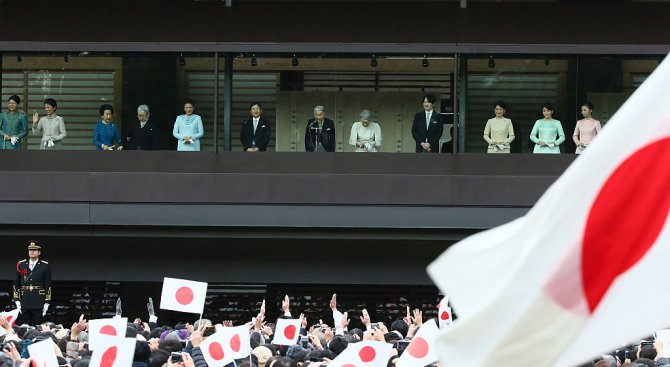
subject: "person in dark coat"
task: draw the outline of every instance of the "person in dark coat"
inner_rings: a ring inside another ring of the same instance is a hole
[[[43,318],[46,314],[51,301],[51,269],[49,263],[40,259],[42,246],[36,241],[32,240],[28,242],[28,259],[24,259],[17,262],[16,267],[16,275],[13,287],[13,298],[16,305],[21,313],[20,317],[23,323],[36,326],[41,324]]]

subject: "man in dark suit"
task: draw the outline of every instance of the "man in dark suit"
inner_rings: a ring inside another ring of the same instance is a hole
[[[260,103],[252,103],[250,106],[250,110],[251,118],[245,119],[242,124],[240,134],[240,140],[243,147],[243,151],[250,152],[266,151],[268,145],[271,137],[271,125],[269,121],[263,117],[261,117],[262,107]]]
[[[40,325],[49,307],[51,300],[51,271],[49,263],[40,259],[41,251],[41,245],[36,241],[28,241],[28,259],[19,260],[16,265],[16,274],[13,287],[13,298],[15,303],[21,314],[22,322],[34,326]]]
[[[436,101],[435,96],[428,94],[423,97],[422,101],[424,110],[415,114],[412,127],[412,135],[416,143],[416,153],[424,152],[439,153],[439,140],[442,136],[444,125],[444,119],[434,108]]]
[[[308,120],[305,133],[305,151],[310,152],[318,151],[335,152],[335,128],[333,120],[331,120],[325,117],[325,110],[323,106],[316,106],[314,109],[314,118]]]
[[[138,121],[132,123],[125,135],[126,142],[124,145],[124,149],[139,150],[154,150],[155,130],[154,126],[149,120],[150,115],[149,108],[145,103],[137,107],[137,115]]]

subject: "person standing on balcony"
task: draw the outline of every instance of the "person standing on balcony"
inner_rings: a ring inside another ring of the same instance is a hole
[[[565,135],[559,120],[552,119],[554,110],[552,104],[546,102],[542,110],[543,118],[536,121],[531,132],[530,137],[531,141],[535,143],[533,153],[548,154],[560,154],[560,150],[559,145],[565,141]]]
[[[573,140],[576,145],[576,154],[581,154],[601,130],[601,123],[592,117],[593,107],[594,109],[593,103],[587,101],[581,108],[581,113],[584,118],[577,121],[573,136]]]
[[[515,138],[512,122],[510,119],[504,117],[507,107],[503,101],[497,101],[494,105],[494,111],[495,117],[488,120],[485,126],[483,138],[488,144],[487,153],[510,153],[510,144]]]
[[[22,147],[22,139],[28,135],[28,125],[26,115],[19,111],[20,97],[16,95],[13,95],[8,98],[8,111],[0,113],[0,135],[2,138],[0,149],[15,150],[20,150]]]
[[[355,152],[377,152],[379,147],[381,146],[382,139],[381,128],[377,122],[371,121],[372,115],[369,110],[362,110],[359,116],[360,120],[354,123],[352,127],[349,141],[350,145],[354,145],[356,148]]]
[[[439,140],[443,134],[444,122],[442,116],[434,109],[436,102],[436,97],[430,94],[426,94],[422,99],[423,111],[416,113],[413,120],[412,129],[412,136],[416,143],[416,153],[428,152],[433,153],[439,153]]]
[[[308,120],[305,133],[305,151],[310,152],[335,152],[335,128],[334,121],[325,117],[325,108],[319,105],[314,108],[314,118]]]
[[[62,118],[56,114],[57,104],[56,100],[52,98],[47,98],[44,102],[44,109],[47,115],[41,118],[40,119],[38,112],[35,112],[32,117],[32,133],[35,135],[42,133],[42,137],[40,143],[40,149],[47,150],[51,150],[60,149],[62,140],[66,137],[66,132],[64,122]]]
[[[200,151],[200,140],[204,135],[204,130],[202,121],[200,116],[194,113],[195,106],[193,100],[187,98],[184,103],[184,114],[178,116],[176,119],[173,130],[173,135],[178,141],[177,151]]]
[[[145,104],[137,106],[137,121],[132,122],[125,136],[125,143],[126,149],[137,150],[154,150],[155,130],[150,118],[150,112],[149,107]]]
[[[93,140],[96,150],[122,150],[123,148],[121,137],[117,125],[112,121],[113,117],[113,107],[107,103],[100,106],[99,110],[101,121],[96,124],[93,135]]]
[[[256,102],[250,105],[250,111],[251,117],[244,120],[242,123],[240,134],[240,140],[243,147],[243,151],[250,152],[266,151],[268,145],[271,137],[271,124],[269,120],[261,116],[262,112],[262,107],[260,103]]]

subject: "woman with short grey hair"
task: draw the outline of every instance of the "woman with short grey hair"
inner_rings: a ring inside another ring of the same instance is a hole
[[[369,110],[363,109],[359,115],[359,121],[355,122],[352,127],[349,142],[352,145],[356,147],[356,152],[377,152],[382,142],[382,135],[380,125],[376,122],[372,121],[372,115]]]

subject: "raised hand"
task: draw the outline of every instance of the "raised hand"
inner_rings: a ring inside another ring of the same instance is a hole
[[[290,300],[288,295],[285,295],[284,299],[282,301],[282,310],[284,313],[284,315],[290,316]]]
[[[331,299],[329,303],[329,305],[330,309],[334,311],[337,310],[337,301],[336,294],[333,294]]]
[[[363,309],[362,311],[362,315],[360,318],[361,322],[365,325],[367,329],[370,329],[370,323],[371,325],[370,317],[366,309]]]

